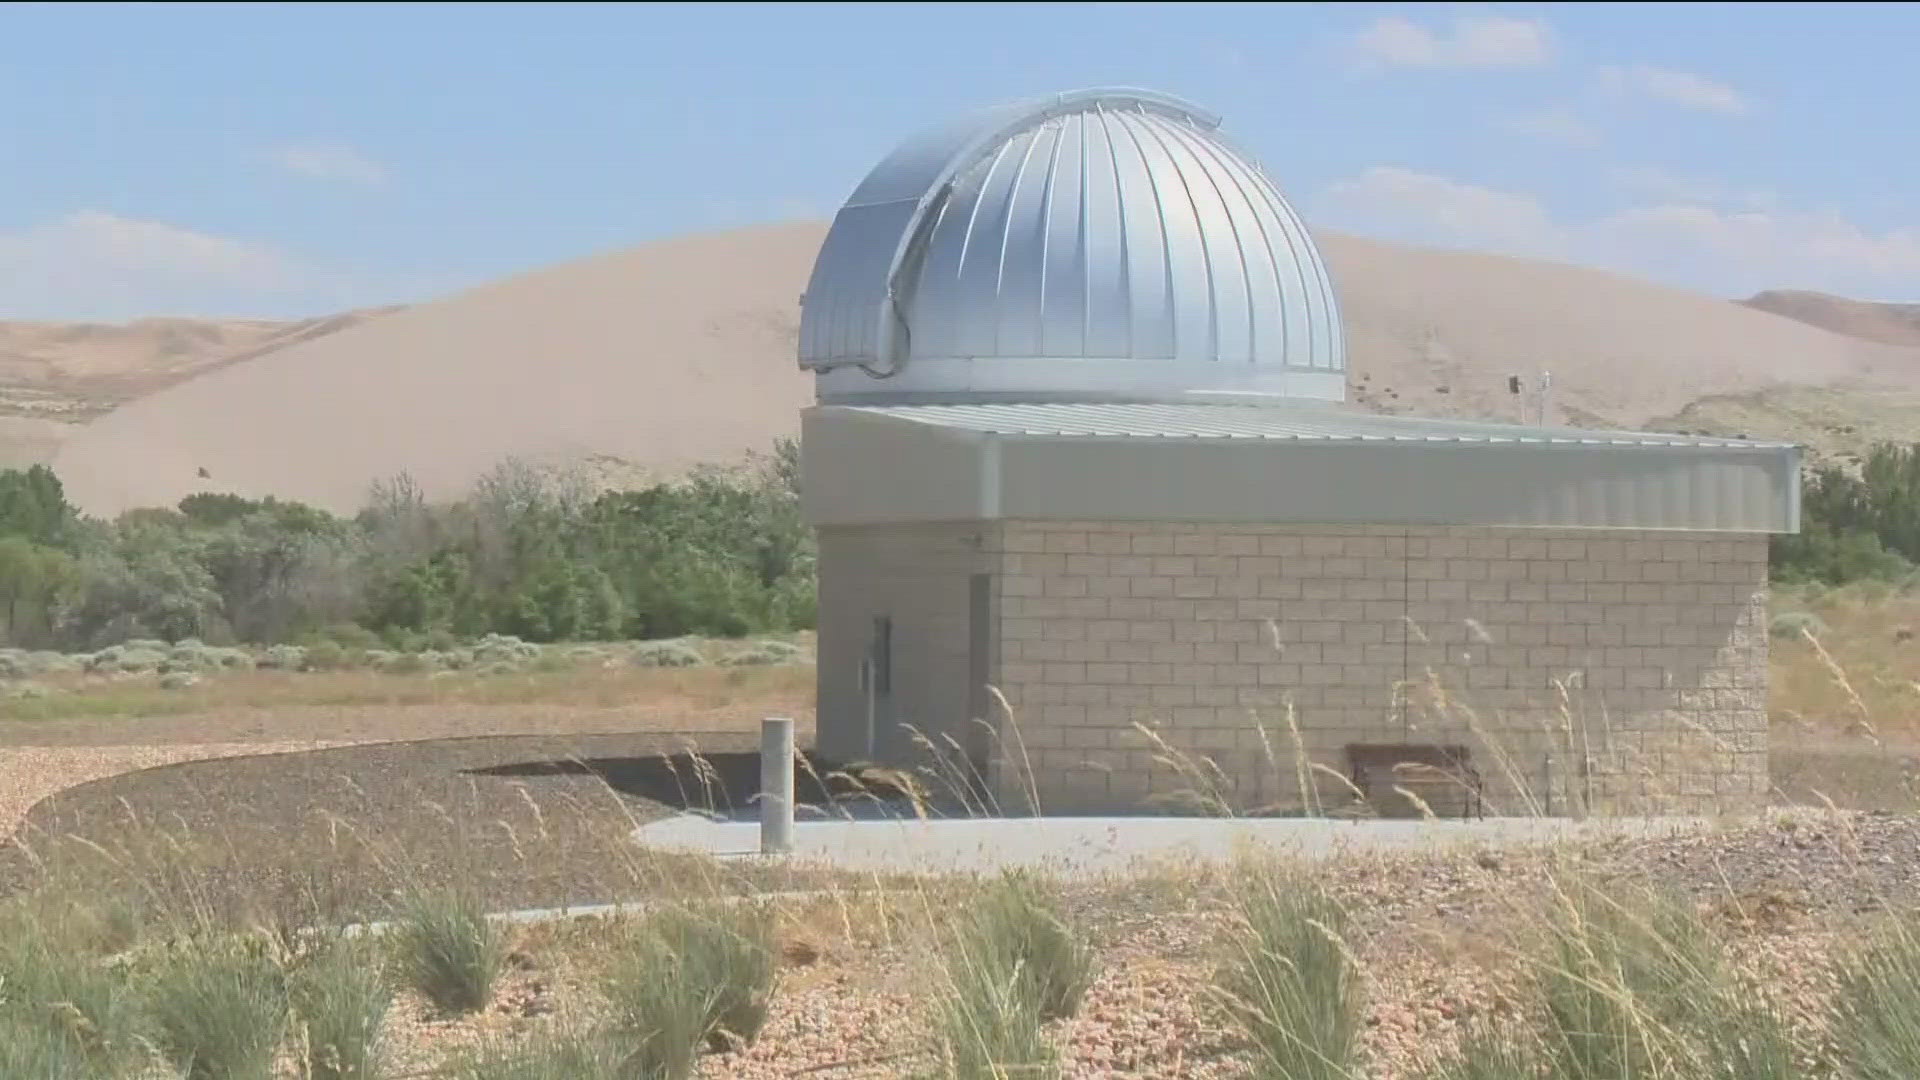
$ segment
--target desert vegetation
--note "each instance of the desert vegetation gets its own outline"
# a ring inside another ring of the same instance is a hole
[[[1803,480],[1803,526],[1800,534],[1774,538],[1770,559],[1777,579],[1788,582],[1812,582],[1832,586],[1865,580],[1888,582],[1909,582],[1920,562],[1920,447],[1882,443],[1874,447],[1854,469],[1828,463],[1809,469]]]
[[[382,924],[353,928],[259,924],[148,904],[132,919],[111,894],[76,896],[57,873],[0,904],[0,1076],[11,1078],[558,1078],[615,1080],[814,1075],[970,1080],[1120,1076],[1343,1080],[1874,1080],[1915,1075],[1920,1056],[1911,1021],[1920,951],[1913,915],[1871,879],[1878,837],[1835,814],[1800,812],[1690,840],[1343,858],[1316,867],[1249,851],[1226,867],[1166,863],[1107,878],[1057,878],[1032,871],[875,880],[830,873],[806,879],[640,859],[629,907],[528,923],[483,916],[454,891],[401,895]],[[1740,892],[1726,865],[1787,839],[1819,845],[1834,859],[1820,899]]]
[[[711,470],[641,490],[596,492],[563,476],[508,462],[482,479],[463,501],[431,505],[405,477],[375,485],[362,512],[347,520],[298,504],[214,494],[191,495],[174,508],[137,510],[107,522],[82,517],[66,502],[59,479],[46,467],[0,472],[0,600],[8,644],[31,649],[95,650],[132,641],[332,645],[417,652],[500,634],[533,642],[743,635],[812,625],[812,540],[799,515],[795,451],[785,443],[774,455],[741,469]]]

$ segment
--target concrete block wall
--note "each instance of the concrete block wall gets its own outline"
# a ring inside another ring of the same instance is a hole
[[[903,768],[928,763],[914,731],[944,746],[948,737],[984,759],[988,732],[969,718],[979,707],[971,676],[969,580],[972,574],[993,572],[998,561],[995,525],[961,524],[827,528],[819,530],[819,596],[816,751],[838,765],[870,760]],[[876,615],[892,618],[893,691],[876,702],[871,756],[867,742],[867,699],[860,673]]]
[[[1115,809],[1200,791],[1241,811],[1301,804],[1299,756],[1343,774],[1348,743],[1455,743],[1467,746],[1487,783],[1489,813],[1701,813],[1745,811],[1762,804],[1766,790],[1766,537],[1749,535],[1375,527],[1228,526],[1101,522],[1015,523],[983,533],[994,568],[998,636],[995,681],[1012,703],[1017,731],[1003,732],[992,769],[1003,800],[1014,804],[1031,784],[1049,812]],[[1315,770],[1313,785],[1323,806],[1346,801],[1339,782]]]

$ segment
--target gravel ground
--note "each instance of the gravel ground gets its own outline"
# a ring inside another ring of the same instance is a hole
[[[1603,880],[1657,882],[1689,894],[1724,933],[1731,961],[1752,994],[1781,1005],[1811,1048],[1824,1038],[1820,1016],[1833,984],[1826,957],[1858,934],[1873,912],[1920,905],[1920,866],[1904,855],[1920,849],[1920,819],[1885,815],[1800,813],[1702,835],[1529,852],[1482,851],[1448,856],[1402,853],[1350,857],[1322,865],[1319,871],[1353,913],[1348,940],[1364,971],[1365,1013],[1361,1038],[1368,1080],[1415,1080],[1424,1060],[1454,1043],[1464,1021],[1483,1014],[1511,1015],[1529,1002],[1512,951],[1523,946],[1528,911],[1549,898],[1551,875],[1575,869]],[[1243,1078],[1250,1075],[1246,1050],[1228,1029],[1207,989],[1228,926],[1216,874],[1201,868],[1168,866],[1154,876],[1066,886],[1075,917],[1098,943],[1102,969],[1078,1016],[1056,1029],[1071,1080]],[[802,1076],[875,1080],[913,1074],[927,1059],[928,1013],[937,974],[929,959],[929,932],[953,900],[940,882],[894,901],[886,918],[855,901],[783,908],[782,951],[787,961],[768,1025],[757,1042],[740,1052],[707,1058],[701,1074],[713,1080],[771,1080]],[[523,966],[510,974],[493,1010],[479,1019],[439,1020],[409,1001],[394,1029],[416,1067],[481,1036],[522,1031],[589,1007],[581,955],[595,955],[591,945],[562,946],[536,927],[518,944]]]
[[[684,803],[726,805],[758,771],[752,736],[714,733],[512,736],[374,744],[167,765],[69,787],[33,806],[16,836],[22,842],[0,851],[0,893],[53,882],[112,888],[165,911],[207,907],[236,918],[359,919],[381,917],[396,891],[409,886],[458,882],[476,889],[491,908],[550,906],[622,898],[670,884],[690,859],[649,858],[626,839],[634,825]],[[698,745],[711,773],[703,784],[698,766],[681,751]],[[129,750],[136,762],[165,750]],[[242,753],[274,744],[242,744]]]
[[[144,769],[190,761],[322,749],[341,744],[335,741],[200,742],[163,745],[110,746],[36,745],[0,745],[0,837],[10,836],[37,802],[68,788],[108,777]]]

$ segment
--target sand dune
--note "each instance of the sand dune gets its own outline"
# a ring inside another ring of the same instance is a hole
[[[1920,304],[1903,304],[1860,301],[1816,292],[1785,290],[1760,292],[1742,303],[1750,307],[1791,318],[1838,333],[1872,341],[1920,348]]]
[[[199,489],[280,495],[343,511],[359,506],[370,481],[407,471],[431,495],[452,495],[509,455],[547,464],[605,455],[667,470],[740,456],[797,427],[797,412],[811,391],[793,360],[798,298],[823,230],[811,223],[688,237],[584,259],[492,284],[203,375],[111,412],[68,441],[53,463],[77,503],[95,514],[172,502]]]
[[[116,324],[0,321],[0,381],[33,385],[71,386],[115,380],[149,383],[245,359],[359,324],[398,308],[382,308],[290,321],[157,317]]]
[[[0,321],[0,467],[17,468],[51,461],[62,443],[83,423],[123,404],[212,369],[246,360],[358,324],[395,309],[350,311],[321,318],[287,321],[189,318],[146,318],[118,324]]]
[[[169,502],[207,488],[295,498],[342,511],[356,507],[371,480],[406,470],[432,495],[453,495],[509,454],[543,463],[613,458],[663,472],[737,457],[794,430],[812,386],[794,365],[797,304],[825,225],[804,222],[663,240],[518,276],[203,374],[96,420],[67,442],[54,462],[78,503],[95,514]],[[1497,256],[1423,250],[1322,233],[1350,332],[1356,402],[1385,411],[1504,418],[1520,415],[1505,386],[1506,374],[1551,369],[1561,414],[1575,422],[1633,425],[1676,414],[1697,398],[1749,393],[1773,384],[1825,386],[1878,378],[1909,386],[1920,369],[1920,352],[1862,342],[1758,310],[1589,269]]]
[[[1551,372],[1554,400],[1568,422],[1636,426],[1670,416],[1701,397],[1750,393],[1770,385],[1829,385],[1869,380],[1911,385],[1920,353],[1866,343],[1719,299],[1598,270],[1523,258],[1418,248],[1322,232],[1320,239],[1342,297],[1357,399],[1385,410],[1520,419],[1519,407],[1505,389],[1506,375]]]

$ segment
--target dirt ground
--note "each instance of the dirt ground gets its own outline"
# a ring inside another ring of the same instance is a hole
[[[474,882],[492,907],[557,905],[655,891],[662,883],[656,862],[640,863],[625,838],[632,826],[675,805],[722,807],[747,797],[760,717],[793,715],[802,747],[812,742],[808,672],[582,672],[441,683],[435,702],[408,701],[428,680],[396,680],[397,690],[366,674],[238,677],[207,691],[208,710],[136,717],[80,716],[0,721],[0,832],[17,832],[18,843],[0,849],[0,893],[65,873],[83,872],[166,909],[196,905],[277,918],[376,917],[399,886],[457,879]],[[296,696],[377,701],[388,703],[299,704]]]

